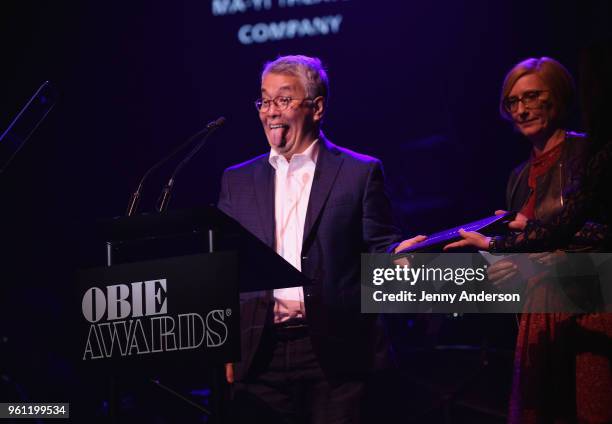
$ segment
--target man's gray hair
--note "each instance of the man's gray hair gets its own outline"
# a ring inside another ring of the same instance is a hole
[[[276,60],[265,63],[262,73],[262,79],[266,74],[270,73],[294,76],[300,78],[305,89],[307,97],[313,99],[321,95],[327,101],[329,94],[329,83],[327,75],[320,59],[301,55],[280,56]]]

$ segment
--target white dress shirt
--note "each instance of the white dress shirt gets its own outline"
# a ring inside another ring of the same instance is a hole
[[[293,155],[289,161],[272,149],[268,161],[275,170],[275,236],[276,252],[297,269],[301,271],[301,257],[305,220],[318,153],[318,141],[316,140],[302,153]],[[274,323],[280,323],[295,319],[304,319],[306,315],[304,300],[303,287],[274,289]]]

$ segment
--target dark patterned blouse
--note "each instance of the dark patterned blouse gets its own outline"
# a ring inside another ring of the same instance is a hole
[[[573,192],[568,193],[565,206],[561,212],[546,223],[539,220],[529,219],[524,230],[504,236],[495,237],[493,249],[497,252],[524,252],[547,251],[566,246],[573,239],[577,238],[587,240],[593,244],[610,247],[612,243],[612,232],[609,226],[612,216],[612,197],[610,193],[612,186],[612,141],[609,141],[589,159],[585,168],[581,174],[581,182]],[[591,219],[609,225],[590,224],[584,223]]]

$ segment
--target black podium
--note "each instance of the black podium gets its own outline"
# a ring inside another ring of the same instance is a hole
[[[195,209],[119,218],[103,222],[98,227],[97,239],[106,245],[106,266],[78,271],[79,326],[78,335],[81,349],[78,353],[81,368],[104,375],[135,375],[146,378],[193,406],[199,407],[174,390],[164,387],[155,377],[163,370],[172,373],[188,372],[203,366],[212,371],[212,413],[204,408],[199,408],[211,415],[211,422],[223,422],[221,399],[223,383],[223,364],[240,360],[239,293],[310,284],[309,280],[270,248],[217,208],[210,206]],[[112,376],[109,415],[112,421],[116,421],[115,388]]]

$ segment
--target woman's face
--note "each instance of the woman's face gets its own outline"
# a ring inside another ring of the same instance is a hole
[[[510,111],[513,121],[516,127],[523,135],[532,140],[540,140],[548,137],[554,132],[556,125],[556,114],[555,109],[550,101],[551,95],[549,88],[541,78],[535,74],[527,74],[517,80],[507,97],[507,104],[514,105]]]

